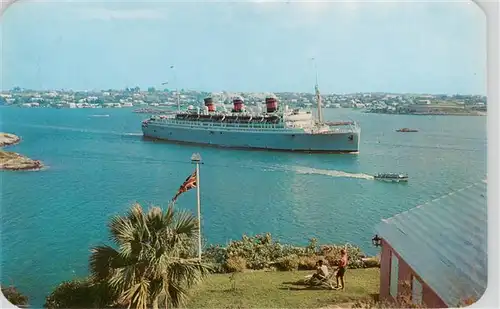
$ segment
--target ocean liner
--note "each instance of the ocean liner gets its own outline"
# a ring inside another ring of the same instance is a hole
[[[170,115],[154,115],[142,122],[142,130],[145,138],[165,140],[175,142],[210,145],[222,147],[250,149],[262,149],[283,151],[344,153],[359,153],[360,126],[355,121],[324,122],[322,113],[321,98],[317,83],[315,87],[318,113],[318,118],[314,117],[310,111],[295,109],[290,109],[286,106],[281,106],[274,94],[265,98],[265,108],[257,107],[257,111],[246,110],[242,97],[233,97],[233,107],[231,111],[217,111],[212,97],[204,98],[204,108],[193,108]]]

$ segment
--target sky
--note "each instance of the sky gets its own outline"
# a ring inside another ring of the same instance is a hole
[[[390,1],[376,2],[284,1],[272,2],[263,0],[222,2],[204,1],[167,2],[113,1],[49,1],[19,0],[6,10],[0,20],[1,64],[0,85],[3,91],[11,88],[93,90],[132,87],[181,88],[207,91],[296,92],[313,92],[316,70],[322,93],[384,92],[407,93],[486,94],[486,17],[477,5],[469,1],[429,2]]]

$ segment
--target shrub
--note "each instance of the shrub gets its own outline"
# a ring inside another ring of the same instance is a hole
[[[340,257],[332,254],[324,256],[324,260],[327,262],[327,266],[333,267],[337,267],[339,265]],[[348,266],[352,268],[356,268],[354,267],[352,267],[352,263],[349,259],[348,264]]]
[[[258,235],[251,237],[244,235],[241,240],[235,241],[231,241],[226,248],[226,257],[235,256],[243,257],[247,262],[247,266],[252,269],[263,269],[267,268],[278,258],[283,256],[283,247],[279,243],[272,240],[271,234],[268,233],[264,235]]]
[[[338,266],[339,261],[341,257],[340,250],[345,248],[348,256],[348,268],[358,268],[363,267],[363,263],[362,259],[364,256],[363,252],[361,251],[359,247],[348,244],[344,245],[324,245],[320,246],[319,254],[325,257],[325,260],[327,260],[328,264],[332,267]]]
[[[44,307],[49,309],[56,308],[101,308],[113,305],[116,299],[114,294],[106,283],[95,283],[89,278],[82,279],[62,282],[59,286],[58,285],[50,295],[46,297],[46,301]]]
[[[27,306],[28,304],[28,297],[19,292],[14,286],[10,286],[6,287],[7,286],[1,286],[1,291],[2,293],[9,302],[14,305],[21,306]]]
[[[318,257],[314,256],[302,256],[304,257],[300,257],[298,261],[298,269],[301,270],[315,270],[316,268],[316,264],[319,259]]]
[[[298,264],[297,268],[308,270],[314,270],[316,261],[321,257],[332,267],[337,266],[340,258],[340,250],[346,247],[348,255],[350,268],[359,268],[364,267],[363,259],[364,255],[358,247],[349,244],[341,245],[323,245],[318,248],[318,241],[314,238],[310,239],[308,246],[301,246],[283,245],[273,239],[270,233],[252,236],[243,235],[241,239],[229,242],[225,247],[218,245],[212,245],[203,251],[203,260],[214,265],[214,271],[220,273],[229,271],[226,265],[234,263],[235,261],[228,262],[229,257],[242,257],[246,262],[246,268],[255,270],[268,269],[272,267],[277,266],[277,262],[283,264],[283,258],[291,256],[298,256]]]
[[[224,265],[225,270],[228,272],[243,272],[246,268],[247,264],[246,260],[242,257],[237,256],[233,256],[229,258],[228,258],[225,264]]]
[[[204,261],[213,265],[213,272],[220,273],[226,272],[225,271],[224,266],[226,262],[227,258],[227,249],[219,245],[210,245],[209,247],[205,249],[202,253],[202,258]]]
[[[277,260],[274,264],[277,268],[279,270],[284,271],[288,271],[297,270],[299,265],[299,259],[297,255],[290,255],[285,257],[284,257],[277,259]]]
[[[284,245],[283,244],[281,253],[279,257],[283,257],[291,255],[303,256],[307,256],[310,255],[307,248],[305,247],[301,247],[289,245]]]
[[[379,268],[380,266],[380,260],[376,257],[369,257],[371,258],[367,258],[363,259],[363,267],[366,268],[375,268],[375,267]]]
[[[318,243],[316,238],[311,238],[306,248],[306,251],[308,255],[316,255],[318,250]]]

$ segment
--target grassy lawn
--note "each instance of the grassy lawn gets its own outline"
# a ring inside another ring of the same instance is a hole
[[[369,298],[374,294],[378,294],[379,284],[379,268],[370,268],[366,269],[347,269],[345,280],[346,287],[344,291],[309,288],[303,285],[297,285],[296,282],[303,279],[305,275],[313,273],[310,271],[276,272],[254,272],[236,273],[235,278],[235,289],[233,289],[233,283],[230,279],[231,274],[221,274],[211,275],[198,287],[192,293],[187,308],[303,308],[317,308]]]

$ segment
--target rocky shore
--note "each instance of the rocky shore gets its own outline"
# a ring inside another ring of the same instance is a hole
[[[17,136],[12,134],[0,132],[0,147],[14,145],[20,142],[20,138]]]
[[[26,157],[20,154],[13,152],[8,152],[1,149],[0,152],[0,170],[39,170],[44,167],[43,163],[38,160],[34,160]],[[20,138],[17,136],[12,134],[0,132],[0,147],[10,146],[16,144],[20,142]]]

